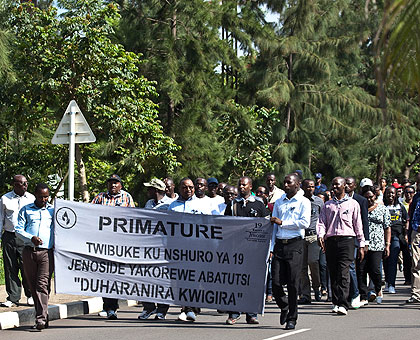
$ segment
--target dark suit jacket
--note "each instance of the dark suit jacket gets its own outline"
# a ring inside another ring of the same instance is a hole
[[[367,199],[360,195],[356,193],[354,193],[353,198],[354,199],[359,203],[361,210],[361,215],[363,227],[364,236],[366,241],[369,241],[369,231],[368,212],[368,203]]]

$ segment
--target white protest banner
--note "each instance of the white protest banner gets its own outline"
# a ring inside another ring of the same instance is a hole
[[[187,214],[175,212],[119,207],[113,207],[60,200],[55,201],[55,271],[56,293],[87,295],[163,303],[196,307],[202,307],[245,312],[263,312],[264,296],[267,262],[272,229],[270,222],[263,218],[246,218]]]

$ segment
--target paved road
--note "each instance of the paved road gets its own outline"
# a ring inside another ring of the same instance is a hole
[[[275,304],[268,304],[265,315],[260,317],[260,326],[246,325],[244,316],[235,326],[225,326],[226,316],[211,310],[203,310],[196,323],[184,323],[175,321],[179,309],[174,307],[170,309],[166,322],[148,321],[138,322],[137,317],[142,308],[136,307],[126,308],[119,311],[119,319],[115,321],[109,321],[94,315],[53,321],[50,328],[41,332],[31,332],[28,327],[22,327],[17,329],[0,331],[0,339],[33,340],[40,339],[47,340],[84,339],[108,339],[125,340],[142,339],[177,340],[212,339],[216,340],[235,339],[246,340],[250,339],[271,340],[286,338],[296,340],[312,340],[316,339],[329,340],[379,339],[418,338],[420,331],[420,305],[405,305],[404,302],[409,294],[408,286],[397,285],[397,294],[393,295],[386,294],[382,306],[373,303],[358,310],[351,310],[347,316],[340,316],[330,313],[331,304],[323,302],[301,307],[299,311],[299,319],[296,331],[287,331],[280,327],[278,309]]]

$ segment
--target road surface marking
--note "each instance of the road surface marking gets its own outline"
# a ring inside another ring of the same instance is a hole
[[[311,330],[309,329],[301,329],[299,330],[298,330],[286,333],[276,336],[264,339],[262,340],[274,340],[286,337],[292,335],[293,335],[307,331]]]

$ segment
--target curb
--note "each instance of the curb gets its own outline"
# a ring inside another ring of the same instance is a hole
[[[103,303],[101,296],[63,304],[48,305],[48,311],[49,321],[88,314],[98,313],[98,312],[102,311]],[[15,312],[6,312],[0,313],[0,330],[15,328],[23,326],[32,326],[35,322],[35,308],[29,308]],[[133,300],[119,300],[120,307],[129,307],[137,305],[137,301]]]

